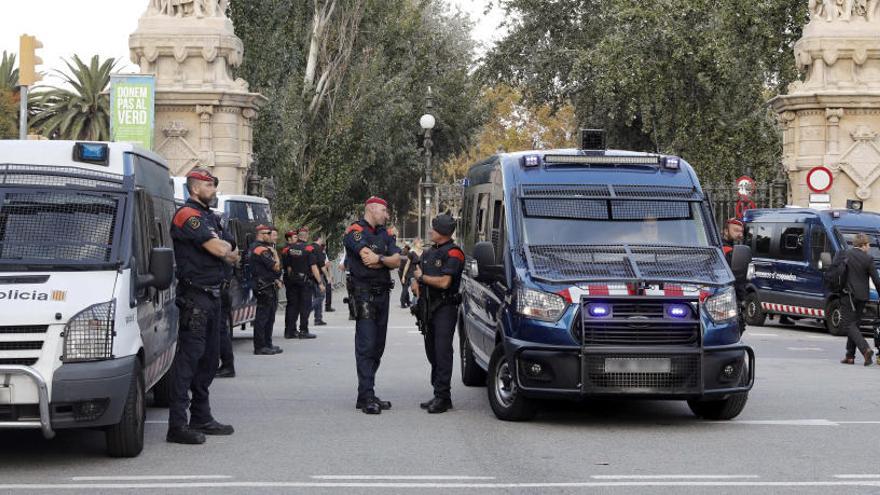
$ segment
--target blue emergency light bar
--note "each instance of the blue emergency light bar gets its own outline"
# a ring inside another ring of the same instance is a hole
[[[544,155],[544,163],[549,165],[560,164],[608,165],[648,165],[659,166],[661,163],[661,157],[656,155],[630,156],[596,155]]]
[[[73,160],[79,162],[90,163],[105,166],[109,165],[109,146],[105,143],[90,143],[78,142],[74,144],[73,155]]]

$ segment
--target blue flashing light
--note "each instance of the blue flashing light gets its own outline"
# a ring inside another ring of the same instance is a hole
[[[690,312],[687,306],[683,304],[672,304],[667,306],[666,312],[669,317],[679,319],[687,318]]]
[[[590,315],[595,318],[603,318],[611,316],[611,308],[608,304],[594,303],[588,306],[588,311]]]
[[[537,155],[528,155],[523,158],[523,163],[525,167],[535,167],[539,166],[540,162],[540,157]]]
[[[109,146],[105,143],[85,143],[79,142],[74,144],[73,157],[74,161],[97,164],[107,166],[109,163]]]

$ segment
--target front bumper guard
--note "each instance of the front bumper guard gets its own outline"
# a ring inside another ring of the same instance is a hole
[[[678,350],[635,347],[605,347],[591,348],[550,345],[527,345],[516,348],[513,354],[515,377],[518,388],[525,392],[541,393],[568,396],[603,395],[609,394],[596,394],[585,386],[583,375],[584,358],[590,354],[610,354],[619,353],[634,354],[638,353],[657,354],[665,351],[675,355],[690,354],[700,354],[701,358],[708,354],[736,351],[745,351],[748,356],[748,374],[746,383],[739,386],[706,390],[702,373],[700,375],[699,389],[694,395],[701,397],[733,394],[747,392],[752,389],[755,381],[755,374],[756,362],[754,350],[748,345],[741,343],[732,344],[691,350]],[[525,351],[577,352],[581,363],[581,382],[578,388],[548,388],[523,386],[520,379],[520,357]],[[622,395],[617,392],[609,395]],[[660,392],[659,396],[667,395]]]
[[[49,396],[47,383],[38,371],[28,366],[18,365],[0,365],[0,375],[21,375],[29,377],[38,386],[39,408],[40,417],[39,421],[0,421],[0,429],[9,428],[23,429],[38,428],[42,430],[43,436],[47,439],[51,439],[55,436],[55,432],[52,427],[49,409]]]

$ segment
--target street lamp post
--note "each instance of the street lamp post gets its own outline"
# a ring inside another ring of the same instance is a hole
[[[419,121],[421,127],[424,131],[424,147],[426,160],[425,167],[425,177],[423,182],[424,194],[424,240],[428,243],[431,218],[431,205],[433,184],[432,180],[431,159],[432,155],[431,150],[433,143],[431,138],[431,134],[436,122],[434,116],[430,113],[433,107],[432,95],[430,86],[429,85],[426,98],[426,113],[422,115]]]

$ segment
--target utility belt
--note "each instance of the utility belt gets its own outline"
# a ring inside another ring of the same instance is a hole
[[[264,280],[259,279],[255,280],[254,289],[255,294],[262,293],[270,289],[274,289],[275,285],[274,279],[268,280]]]
[[[215,285],[205,285],[193,283],[191,280],[183,279],[179,280],[178,287],[183,294],[189,291],[194,292],[200,292],[215,298],[219,298],[221,294],[221,288],[222,284],[219,283]]]
[[[388,293],[393,288],[393,284],[389,283],[380,283],[382,284],[360,285],[355,285],[352,290],[356,294],[381,295]]]
[[[306,273],[290,272],[287,277],[288,281],[298,283],[304,283],[308,282],[309,278]]]
[[[428,299],[431,303],[431,306],[437,308],[447,305],[458,305],[462,303],[462,296],[460,292],[455,292],[446,290],[444,291],[439,291],[428,288]],[[423,284],[422,286],[423,290],[425,287]]]

